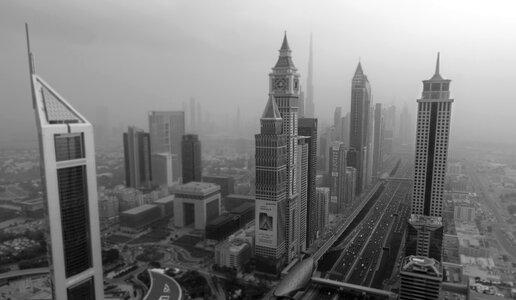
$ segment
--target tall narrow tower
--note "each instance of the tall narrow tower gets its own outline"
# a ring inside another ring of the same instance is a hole
[[[417,256],[418,261],[430,258],[440,263],[442,257],[442,250],[443,228],[442,220],[444,181],[446,171],[451,113],[451,107],[454,99],[450,99],[449,89],[451,80],[443,79],[439,72],[439,55],[438,53],[435,74],[428,80],[424,80],[422,98],[417,100],[418,104],[418,112],[414,180],[411,216],[409,222],[405,253],[405,257]],[[410,295],[411,300],[421,290],[421,284],[415,290],[412,284],[419,275],[414,272],[406,272],[404,276],[411,280],[402,280],[400,295]],[[442,270],[439,266],[435,276],[440,284]],[[432,282],[431,287],[438,295],[439,285]],[[437,299],[436,295],[424,299]],[[403,297],[404,300],[410,297]]]
[[[51,274],[53,298],[57,300],[80,299],[103,299],[103,281],[96,175],[94,137],[92,124],[81,115],[62,97],[35,73],[30,48],[28,46],[31,88],[39,142],[41,171],[47,214],[50,270]],[[29,46],[27,26],[27,42]]]
[[[272,274],[278,274],[286,261],[286,240],[285,236],[286,230],[287,172],[288,159],[287,154],[287,136],[282,133],[282,119],[276,103],[270,95],[268,101],[260,121],[261,125],[260,133],[255,135],[256,150],[255,155],[256,162],[255,213],[256,226],[255,233],[256,240],[255,245],[256,271]]]
[[[298,157],[297,153],[298,133],[298,105],[300,88],[299,79],[299,75],[296,68],[293,63],[287,37],[285,33],[278,60],[272,71],[269,75],[269,94],[276,102],[279,111],[283,120],[282,125],[282,133],[286,135],[288,140],[287,147],[287,155],[288,159],[287,164],[287,214],[286,219],[288,226],[286,232],[287,260],[290,261],[296,254],[296,244],[299,243],[294,232],[300,228],[290,225],[299,213],[297,201],[298,201],[298,186],[297,164]]]
[[[350,117],[350,132],[349,136],[350,144],[350,152],[348,158],[348,164],[356,169],[357,180],[356,183],[356,191],[357,195],[361,194],[366,184],[366,175],[368,146],[368,132],[371,96],[371,91],[369,82],[362,69],[361,63],[359,62],[352,80],[351,102]]]
[[[304,113],[304,117],[309,118],[313,118],[315,115],[314,94],[313,79],[313,44],[312,35],[310,35],[309,58],[308,66],[307,83]]]

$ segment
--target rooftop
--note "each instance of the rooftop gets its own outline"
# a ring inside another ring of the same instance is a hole
[[[151,204],[145,204],[141,206],[140,206],[127,210],[121,213],[126,214],[130,214],[135,215],[141,213],[141,212],[149,210],[154,208],[158,206]]]
[[[154,203],[159,204],[164,204],[168,203],[173,202],[174,198],[175,200],[175,195],[171,195],[155,200]]]
[[[441,226],[443,225],[441,217],[425,216],[426,215],[411,214],[411,216],[409,220],[410,223],[417,223],[421,224],[425,223],[426,225]]]
[[[213,192],[220,191],[220,186],[212,183],[202,182],[197,182],[193,181],[186,184],[180,185],[175,187],[174,189],[174,193],[188,194],[199,195],[206,195]]]

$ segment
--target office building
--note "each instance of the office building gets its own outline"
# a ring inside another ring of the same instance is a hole
[[[333,141],[342,141],[343,136],[342,133],[342,107],[336,107],[334,113],[334,123],[333,121],[334,134]]]
[[[234,194],[230,194],[223,199],[223,204],[226,210],[229,211],[245,203],[255,205],[255,200],[257,199],[253,196],[247,195]]]
[[[39,76],[35,74],[33,60],[29,44],[28,27],[26,27],[32,100],[35,114],[39,145],[41,173],[47,218],[47,241],[50,266],[50,275],[52,298],[58,300],[87,299],[103,299],[103,281],[97,186],[94,139],[93,126],[56,91]]]
[[[382,104],[376,102],[374,112],[374,137],[373,142],[374,140],[373,149],[374,149],[373,156],[373,164],[372,177],[378,178],[383,170],[383,150],[382,152],[383,144],[382,146],[383,138],[383,127],[382,108]]]
[[[384,126],[383,151],[384,155],[390,155],[393,153],[394,139],[394,134],[396,126],[396,108],[393,104],[387,108],[384,108],[383,111]]]
[[[182,159],[181,152],[181,144],[182,138],[185,133],[185,115],[184,111],[152,111],[148,113],[149,121],[149,129],[151,144],[151,153],[168,153],[172,154],[172,173],[174,182],[178,182],[182,176],[182,172],[181,163]]]
[[[296,243],[295,250],[297,255],[306,250],[307,236],[307,205],[308,171],[309,151],[310,137],[298,136],[298,167],[297,174],[298,176],[297,181],[298,195],[297,200],[298,206],[295,210],[294,217],[295,222],[292,222],[293,230],[291,231],[295,232],[296,238],[295,237]]]
[[[142,130],[138,129],[135,127],[129,126],[127,132],[123,134],[124,148],[124,161],[126,186],[134,188],[150,188],[152,185],[152,175],[150,143],[150,135]]]
[[[219,216],[207,223],[205,236],[207,240],[208,239],[219,241],[223,240],[235,232],[240,229],[240,225],[239,216],[234,215],[226,213]]]
[[[211,175],[209,176],[203,176],[202,179],[203,182],[213,183],[219,185],[221,190],[221,196],[224,197],[228,196],[230,194],[234,194],[235,190],[235,185],[234,178],[230,176],[225,176]]]
[[[341,124],[342,130],[341,128],[342,136],[340,141],[343,142],[349,149],[349,134],[350,128],[349,130],[350,118],[350,114],[348,113],[347,112],[345,116],[341,118]]]
[[[442,258],[443,228],[442,214],[443,206],[444,183],[445,179],[449,136],[451,105],[453,101],[449,96],[450,80],[443,79],[439,72],[439,55],[438,53],[435,73],[430,80],[423,80],[423,90],[421,99],[417,100],[418,108],[414,183],[412,197],[412,208],[408,226],[405,253],[408,266],[416,266],[415,270],[406,271],[405,264],[402,269],[402,284],[400,292],[402,299],[437,299],[430,291],[439,291],[440,282],[442,278],[441,269],[437,267]],[[416,298],[417,293],[413,287],[417,284],[424,288],[423,292],[427,294],[426,298]],[[425,272],[432,272],[421,279],[419,268],[423,268]],[[415,254],[422,262],[412,259]]]
[[[356,194],[360,195],[366,186],[367,178],[367,172],[368,162],[367,164],[369,137],[369,122],[371,95],[371,88],[368,80],[362,69],[361,63],[359,62],[352,81],[350,120],[350,132],[349,136],[350,142],[350,152],[351,154],[348,159],[348,164],[356,169],[357,177]]]
[[[165,153],[155,153],[151,155],[152,180],[154,186],[166,187],[170,187],[174,184],[173,177],[173,162],[171,153],[163,152]]]
[[[222,243],[218,244],[215,248],[214,255],[215,264],[222,267],[234,268],[238,271],[241,271],[244,265],[250,261],[252,254],[252,250],[249,244],[241,240],[227,240]]]
[[[220,187],[214,184],[193,181],[186,184],[179,185],[174,188],[175,199],[174,200],[174,225],[177,227],[187,227],[192,226],[196,229],[204,231],[206,228],[206,224],[220,215],[220,206],[221,202]]]
[[[435,300],[440,299],[439,296],[441,288],[441,284],[443,276],[441,264],[437,261],[430,258],[419,256],[409,256],[404,259],[402,263],[400,275],[401,279],[401,283],[399,297],[400,300]]]
[[[326,187],[316,187],[316,199],[317,205],[316,203],[317,219],[317,238],[329,223],[330,190],[330,189]]]
[[[316,240],[317,226],[316,200],[315,191],[316,187],[317,155],[317,142],[318,138],[317,133],[318,128],[317,123],[317,119],[313,118],[300,118],[298,121],[298,134],[301,136],[310,137],[308,144],[308,160],[307,183],[307,220],[306,247],[308,247]]]
[[[257,238],[255,251],[257,259],[257,263],[263,272],[275,274],[296,255],[300,242],[296,237],[293,224],[297,222],[296,218],[299,214],[298,183],[298,127],[299,75],[293,63],[287,39],[285,34],[278,59],[269,76],[269,100],[261,120],[261,133],[256,135],[256,213],[258,222],[260,223],[256,232]],[[283,139],[286,143],[286,154],[281,153],[284,152]],[[277,178],[273,182],[268,178]],[[278,221],[278,217],[285,218]],[[263,264],[258,262],[263,260]]]
[[[120,215],[120,233],[128,235],[135,238],[149,232],[151,228],[151,226],[162,218],[161,210],[158,205],[152,204],[146,204],[124,211]]]
[[[182,164],[183,184],[193,181],[201,182],[202,178],[202,171],[201,148],[201,143],[198,138],[198,135],[194,134],[188,134],[183,136],[182,143]]]
[[[152,201],[154,202],[151,203],[156,205],[160,208],[162,217],[169,218],[173,216],[174,201],[175,197],[174,195],[169,195],[164,197],[160,197],[159,199]]]
[[[334,214],[340,214],[344,213],[345,209],[349,205],[348,200],[346,197],[345,185],[346,179],[346,168],[347,150],[345,146],[342,142],[333,142],[333,143],[329,151],[329,162],[330,170],[329,174],[330,198],[330,212]]]
[[[355,202],[356,198],[356,169],[352,167],[346,167],[345,188],[345,197],[346,201],[345,202],[348,206],[353,204]]]
[[[406,146],[412,144],[413,144],[413,139],[412,132],[413,126],[411,121],[411,117],[408,110],[406,103],[403,107],[402,113],[400,115],[399,137],[399,142],[400,146]]]

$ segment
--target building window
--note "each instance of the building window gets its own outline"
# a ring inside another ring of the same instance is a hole
[[[56,161],[60,161],[76,159],[84,158],[85,156],[83,138],[83,133],[74,133],[72,134],[55,134],[54,136],[56,159]]]
[[[86,167],[82,165],[68,168],[62,168],[57,170],[60,207],[61,211],[61,217],[65,267],[66,277],[70,277],[80,273],[92,267],[91,247],[91,243],[89,223],[89,204],[87,192],[86,171]]]
[[[86,280],[74,286],[70,287],[67,289],[67,293],[68,299],[81,300],[95,300],[95,292],[93,278],[91,277]]]

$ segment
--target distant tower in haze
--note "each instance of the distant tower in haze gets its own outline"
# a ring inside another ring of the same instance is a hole
[[[333,126],[335,130],[334,133],[334,141],[342,141],[342,107],[339,106],[335,108],[334,115],[334,121]]]
[[[383,114],[384,124],[383,145],[383,149],[384,155],[390,155],[393,153],[394,139],[394,134],[396,122],[396,108],[393,104],[387,108],[384,108]]]
[[[182,138],[185,133],[185,111],[152,111],[148,113],[149,123],[149,129],[151,145],[151,153],[153,154],[170,153],[172,161],[172,171],[173,181],[179,181],[182,175],[182,166],[181,168],[182,155],[181,146]]]
[[[423,259],[417,258],[416,262],[429,258],[440,262],[442,258],[443,225],[442,221],[444,182],[447,166],[447,160],[452,101],[449,90],[451,80],[443,79],[439,72],[439,55],[438,53],[435,74],[428,80],[424,80],[422,98],[417,100],[418,104],[418,113],[416,143],[415,166],[411,216],[409,222],[405,253],[406,258],[412,255],[423,257]],[[402,281],[400,295],[406,295],[406,291],[411,290],[411,284],[418,276],[415,271],[404,275],[414,277],[410,280]],[[434,272],[439,281],[443,270],[436,264],[439,268]]]
[[[150,188],[152,185],[151,152],[150,145],[150,135],[142,130],[135,127],[129,126],[127,132],[123,134],[124,154],[124,161],[126,180],[126,186],[139,189],[142,188]]]
[[[357,195],[360,195],[365,187],[366,183],[368,143],[368,133],[371,96],[371,88],[368,80],[362,69],[361,63],[359,62],[352,81],[351,101],[350,120],[350,152],[348,158],[348,164],[356,169],[357,180],[356,185],[357,189],[356,191]]]
[[[183,180],[183,185],[192,181],[201,182],[202,180],[202,170],[201,147],[201,143],[198,138],[198,135],[194,134],[188,134],[183,136],[182,141],[182,158]]]
[[[412,139],[411,136],[412,128],[411,119],[406,103],[403,108],[402,112],[400,115],[399,138],[400,145],[407,145],[412,143]]]
[[[191,97],[190,100],[190,128],[188,131],[193,133],[196,132],[197,128],[196,113],[196,103],[195,98]]]
[[[201,133],[203,128],[202,111],[201,103],[199,102],[197,102],[197,131],[200,135]]]
[[[304,117],[311,118],[315,116],[314,94],[313,79],[313,46],[312,35],[310,35],[309,58],[308,67],[307,82],[306,95],[304,113]]]
[[[299,107],[299,118],[304,118],[305,116],[305,94],[303,90],[302,91],[302,86],[300,86]]]
[[[349,149],[349,136],[350,128],[349,130],[350,118],[350,114],[348,113],[347,112],[345,116],[341,118],[341,124],[342,130],[341,128],[342,136],[342,140],[341,140]]]
[[[373,156],[373,168],[372,177],[378,177],[382,171],[383,167],[383,149],[382,151],[383,145],[382,146],[383,138],[383,127],[382,108],[382,104],[376,102],[374,112],[374,143],[373,147],[374,151]]]
[[[35,113],[40,155],[40,166],[46,211],[47,239],[51,283],[52,299],[61,300],[86,299],[103,299],[104,297],[98,202],[93,126],[61,96],[40,77],[35,74],[33,59],[29,44],[28,29],[26,24],[30,78],[33,106]]]
[[[330,212],[334,214],[342,214],[349,203],[347,203],[345,187],[347,150],[343,143],[335,141],[330,148],[329,153],[329,161],[330,199]]]
[[[269,76],[269,101],[261,121],[261,133],[256,136],[256,219],[259,225],[256,231],[256,264],[259,271],[277,274],[284,263],[290,262],[297,253],[296,249],[300,248],[301,241],[297,239],[299,227],[294,226],[299,220],[301,213],[299,208],[298,181],[303,176],[298,176],[299,169],[298,160],[298,125],[299,75],[292,61],[290,48],[285,33],[278,60]],[[284,159],[281,153],[283,139],[286,139],[286,153]],[[272,223],[272,227],[268,226],[269,219]],[[285,181],[280,177],[275,176],[285,176]],[[273,228],[269,232],[268,228]]]

